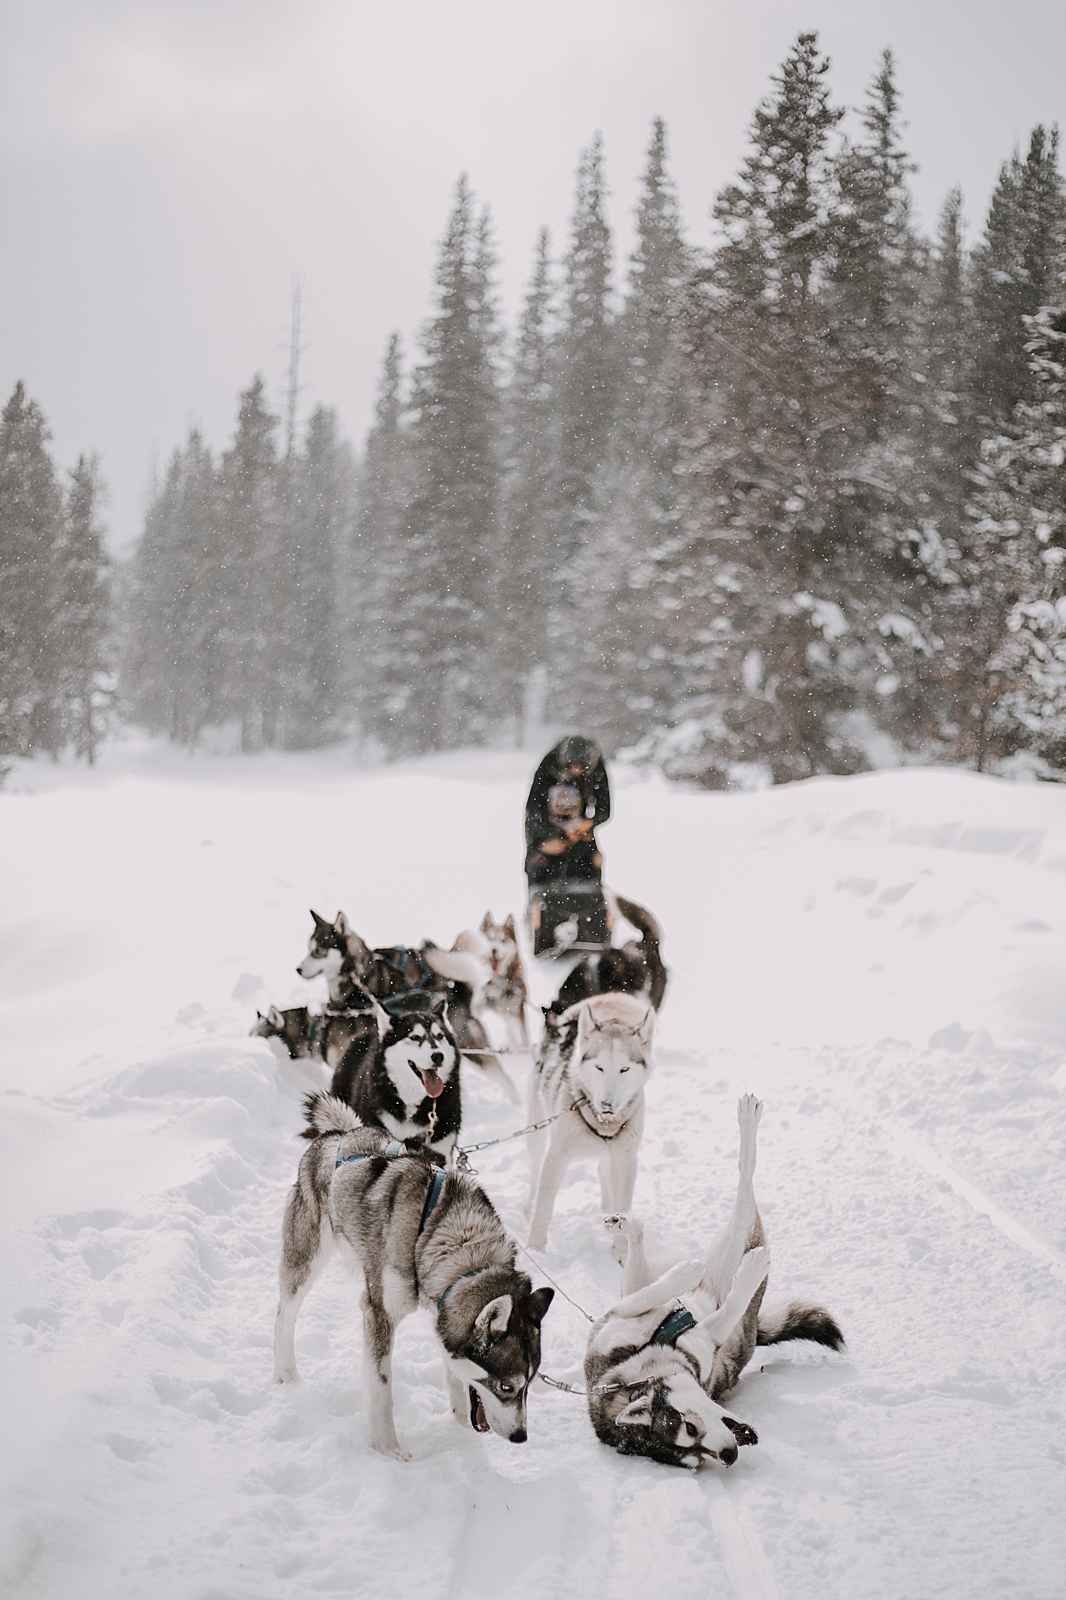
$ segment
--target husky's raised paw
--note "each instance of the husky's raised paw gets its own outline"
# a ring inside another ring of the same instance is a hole
[[[754,1095],[749,1093],[740,1098],[737,1109],[738,1123],[742,1129],[746,1126],[757,1127],[763,1111],[763,1103]]]
[[[706,1265],[703,1261],[693,1259],[679,1262],[665,1273],[659,1282],[664,1298],[681,1296],[697,1288],[705,1275]]]

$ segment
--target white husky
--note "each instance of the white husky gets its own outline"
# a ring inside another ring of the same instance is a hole
[[[644,1128],[646,1079],[650,1070],[655,1012],[645,1000],[625,993],[597,994],[564,1012],[556,1023],[550,1017],[530,1083],[530,1121],[536,1122],[555,1117],[549,1136],[542,1131],[530,1135],[532,1163],[530,1249],[544,1250],[556,1195],[567,1167],[574,1159],[594,1157],[599,1161],[603,1213],[619,1215],[628,1212],[636,1182],[637,1152]],[[623,1259],[624,1243],[615,1237],[616,1258]]]

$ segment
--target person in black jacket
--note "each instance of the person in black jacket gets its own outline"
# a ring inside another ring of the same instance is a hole
[[[603,860],[595,839],[595,827],[609,819],[611,810],[610,790],[604,761],[594,742],[579,736],[568,736],[547,753],[536,770],[526,803],[525,828],[527,852],[525,869],[530,885],[565,880],[600,881]]]

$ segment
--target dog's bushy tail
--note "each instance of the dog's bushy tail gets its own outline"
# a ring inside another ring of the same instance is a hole
[[[844,1346],[844,1337],[834,1318],[823,1308],[808,1302],[793,1301],[775,1310],[760,1312],[757,1334],[757,1345],[764,1346],[792,1340],[804,1340],[818,1343],[838,1351]]]
[[[304,1111],[309,1123],[308,1137],[351,1132],[363,1126],[354,1109],[338,1098],[323,1091],[317,1091],[308,1095],[304,1102]]]
[[[485,980],[487,975],[487,963],[470,950],[446,951],[427,942],[423,946],[422,953],[429,967],[439,975],[452,982],[463,983],[476,990]]]

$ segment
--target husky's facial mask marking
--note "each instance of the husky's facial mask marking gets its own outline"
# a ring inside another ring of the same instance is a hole
[[[450,1358],[448,1366],[465,1387],[469,1424],[476,1432],[494,1432],[516,1444],[527,1441],[527,1402],[529,1386],[540,1366],[540,1325],[555,1293],[549,1288],[538,1289],[516,1304],[512,1294],[503,1294],[484,1306],[473,1323],[470,1342]]]
[[[740,1444],[757,1444],[757,1435],[749,1426],[729,1418],[706,1394],[691,1373],[676,1373],[652,1383],[634,1394],[615,1419],[618,1427],[642,1427],[649,1432],[640,1442],[639,1452],[670,1465],[698,1467],[706,1460],[717,1460],[727,1467],[736,1461]]]
[[[385,1043],[384,1062],[389,1078],[406,1106],[415,1107],[426,1097],[435,1100],[442,1094],[458,1062],[455,1046],[436,1013],[421,1013],[396,1018]]]

